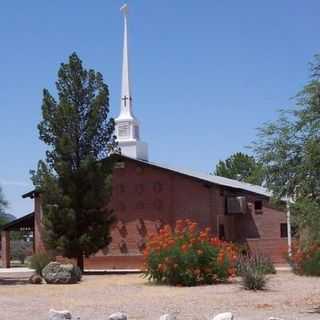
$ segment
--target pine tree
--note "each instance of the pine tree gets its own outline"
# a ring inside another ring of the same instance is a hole
[[[32,173],[35,186],[40,190],[41,194],[43,210],[44,238],[47,247],[69,258],[76,258],[79,267],[83,270],[84,256],[88,257],[109,244],[111,240],[110,233],[111,226],[115,220],[115,216],[108,206],[111,194],[111,178],[113,163],[108,154],[118,151],[114,133],[114,122],[112,118],[108,119],[109,107],[109,90],[100,73],[84,69],[82,63],[75,52],[69,58],[68,63],[62,63],[58,73],[58,78],[56,85],[58,96],[58,101],[45,88],[43,92],[42,119],[38,126],[40,138],[48,147],[45,161],[39,161],[37,171]]]

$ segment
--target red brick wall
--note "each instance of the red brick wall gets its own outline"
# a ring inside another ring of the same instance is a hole
[[[288,250],[287,243],[287,239],[271,238],[267,238],[269,239],[248,239],[247,242],[249,247],[251,251],[256,253],[265,255],[271,257],[274,263],[282,263],[286,262],[286,259]]]
[[[271,208],[267,198],[250,193],[210,184],[175,172],[132,160],[123,158],[122,163],[114,169],[113,180],[113,193],[110,206],[114,209],[119,222],[113,227],[112,234],[113,240],[109,247],[101,250],[86,262],[86,266],[92,268],[137,268],[141,263],[142,259],[139,245],[146,239],[146,235],[157,232],[156,225],[159,221],[165,224],[174,224],[178,218],[190,218],[198,222],[202,228],[209,226],[214,234],[218,234],[219,224],[223,224],[225,229],[225,239],[230,241],[245,242],[249,239],[274,239],[259,242],[259,249],[265,247],[264,253],[280,258],[277,249],[279,241],[284,244],[285,240],[280,239],[280,222],[286,222],[285,213]],[[245,195],[249,202],[249,212],[244,215],[229,216],[225,214],[225,198],[231,195]],[[262,199],[264,204],[262,214],[257,214],[254,210],[254,203],[255,199]],[[37,248],[41,250],[41,241]],[[34,211],[39,215],[39,208]]]
[[[241,191],[237,191],[219,186],[208,184],[202,181],[167,170],[152,166],[139,163],[125,158],[123,168],[114,169],[113,182],[113,194],[111,204],[117,216],[126,225],[125,231],[121,234],[116,227],[112,233],[113,241],[108,250],[102,250],[96,256],[101,257],[107,254],[109,258],[121,256],[134,259],[140,253],[137,244],[144,236],[137,228],[139,218],[143,219],[146,227],[146,233],[156,233],[155,223],[160,219],[165,223],[173,225],[176,220],[182,218],[190,218],[198,222],[202,227],[209,226],[214,234],[218,234],[219,224],[224,224],[226,240],[241,242],[245,242],[249,239],[274,239],[275,249],[278,242],[284,243],[286,241],[280,238],[280,222],[286,222],[285,213],[274,209],[269,205],[267,198]],[[225,214],[225,197],[232,195],[245,195],[249,202],[249,212],[244,215],[230,216]],[[274,255],[274,250],[269,248],[273,241],[259,243],[261,248],[265,246],[264,254]],[[263,209],[261,214],[255,214],[254,201],[258,199],[263,200]],[[126,242],[127,252],[121,254],[120,245],[121,241]],[[275,255],[277,261],[278,255]]]

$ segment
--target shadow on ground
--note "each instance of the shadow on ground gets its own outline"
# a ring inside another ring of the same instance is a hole
[[[320,314],[320,306],[314,308],[310,311],[308,312],[311,313],[318,314],[316,313]]]
[[[6,276],[0,276],[0,285],[22,285],[29,284],[29,277],[24,277]]]

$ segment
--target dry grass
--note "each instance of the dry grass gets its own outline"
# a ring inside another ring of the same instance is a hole
[[[18,320],[23,319],[46,320],[49,308],[70,310],[74,316],[80,316],[82,320],[104,320],[110,314],[117,311],[123,311],[128,313],[130,319],[158,319],[161,314],[168,312],[178,312],[178,319],[208,319],[218,312],[232,311],[237,319],[267,319],[271,316],[276,316],[285,319],[320,319],[320,278],[299,277],[287,272],[282,272],[271,277],[267,290],[262,292],[251,292],[242,289],[237,278],[228,284],[187,288],[151,285],[137,274],[125,275],[85,275],[81,283],[76,285],[31,285],[24,282],[27,278],[14,279],[12,274],[8,275],[0,274],[0,298],[1,320]]]

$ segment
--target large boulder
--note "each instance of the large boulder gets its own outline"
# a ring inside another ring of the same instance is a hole
[[[42,271],[42,275],[46,282],[46,283],[51,284],[72,284],[76,283],[81,280],[81,273],[80,269],[72,264],[62,264],[58,262],[50,262]]]

